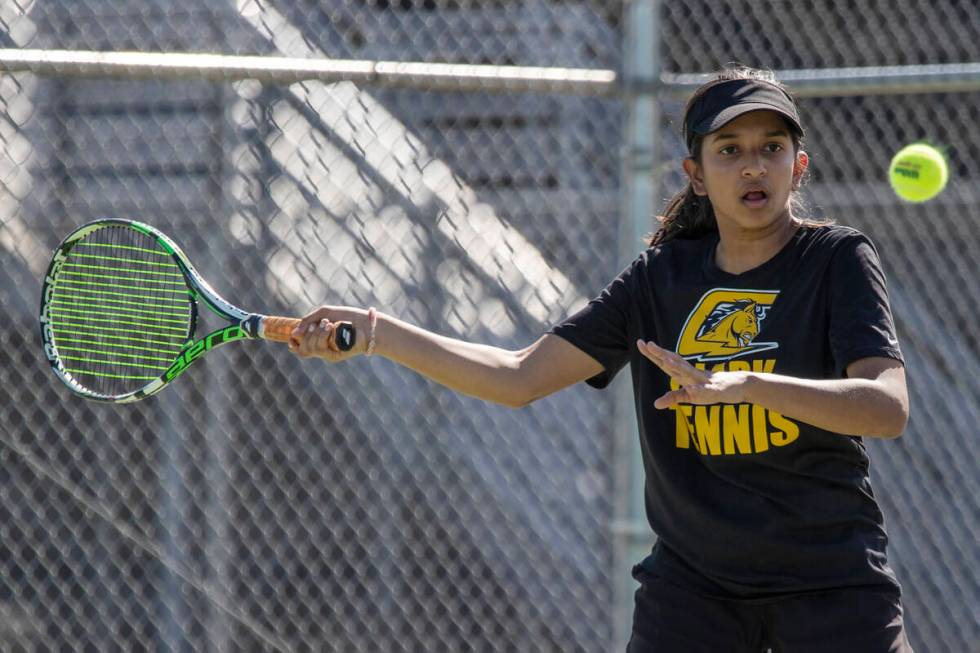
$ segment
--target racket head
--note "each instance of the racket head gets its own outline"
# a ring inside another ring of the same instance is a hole
[[[162,233],[147,225],[129,220],[105,219],[86,224],[68,235],[55,251],[42,284],[40,318],[41,336],[45,354],[55,374],[73,393],[92,400],[121,403],[138,400],[161,389],[167,382],[167,373],[192,339],[199,314],[187,271],[193,271],[179,247]]]

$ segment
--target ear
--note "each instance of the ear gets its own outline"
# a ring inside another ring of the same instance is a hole
[[[690,181],[695,194],[701,196],[705,196],[708,194],[704,184],[703,173],[700,167],[692,157],[686,157],[683,162],[683,168]]]
[[[793,177],[792,190],[799,190],[802,178],[808,167],[809,163],[809,156],[805,151],[801,150],[797,153],[795,164],[794,162]]]

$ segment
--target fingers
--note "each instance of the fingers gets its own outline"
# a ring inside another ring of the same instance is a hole
[[[682,385],[705,383],[711,377],[711,373],[697,368],[692,365],[680,355],[660,347],[654,343],[637,340],[637,349],[663,371]]]
[[[317,356],[327,358],[336,353],[331,347],[331,336],[335,325],[325,318],[321,318],[318,322],[309,322],[304,331],[302,323],[294,332],[289,344],[290,351],[302,357]]]
[[[290,334],[288,346],[290,351],[301,357],[316,356],[333,364],[363,353],[363,348],[356,347],[342,352],[337,345],[338,326],[349,322],[357,328],[365,328],[362,321],[364,311],[347,307],[328,306],[324,305],[312,311],[298,321],[296,328]]]
[[[700,394],[712,377],[711,373],[697,368],[678,354],[665,349],[652,342],[637,340],[637,349],[682,387],[667,393],[655,400],[654,405],[657,409],[670,408],[682,403],[699,403],[701,399]]]
[[[670,408],[682,403],[693,403],[693,399],[690,395],[689,385],[667,393],[654,401],[655,408],[660,409]]]
[[[297,326],[292,332],[290,340],[290,351],[294,347],[299,348],[301,338],[312,331],[321,320],[328,318],[326,307],[321,307],[314,310],[302,318]]]

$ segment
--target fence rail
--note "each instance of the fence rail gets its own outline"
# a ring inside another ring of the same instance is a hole
[[[375,87],[414,88],[429,90],[499,92],[526,92],[605,96],[651,91],[665,98],[684,98],[708,78],[710,74],[663,73],[653,85],[621,80],[616,70],[571,68],[303,58],[192,53],[107,52],[0,48],[0,72],[28,72],[41,76],[63,76],[77,78],[156,79],[197,79],[215,81],[251,80],[281,84],[309,81],[333,82],[348,81]],[[791,86],[798,98],[970,92],[980,91],[980,63],[783,70],[774,71],[777,78]]]

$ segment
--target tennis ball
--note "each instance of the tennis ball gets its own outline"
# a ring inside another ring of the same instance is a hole
[[[924,202],[938,195],[946,185],[948,178],[948,167],[944,155],[937,149],[925,143],[916,143],[904,147],[892,158],[889,169],[889,177],[891,185],[898,196],[909,202]]]

